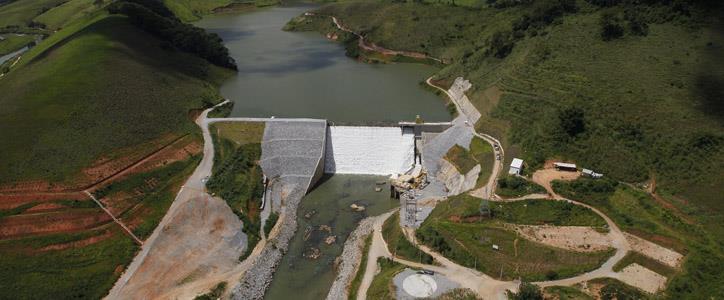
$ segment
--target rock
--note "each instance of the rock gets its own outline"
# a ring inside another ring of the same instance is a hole
[[[366,208],[364,206],[355,204],[353,202],[353,204],[349,206],[354,210],[358,212],[364,211]]]
[[[382,188],[380,187],[375,187],[375,192],[381,192],[382,190]]]
[[[328,233],[331,233],[332,232],[332,228],[330,226],[326,225],[320,225],[319,228],[320,231],[324,231]]]
[[[325,244],[330,245],[336,242],[336,236],[332,235],[330,236],[329,236],[324,240]]]
[[[318,259],[321,255],[321,250],[317,248],[311,248],[304,252],[303,257],[308,258],[306,259],[314,260]]]
[[[362,220],[357,227],[349,236],[344,245],[343,253],[337,258],[336,277],[327,295],[326,299],[331,300],[344,299],[348,299],[349,293],[348,288],[356,273],[360,266],[362,254],[366,237],[372,232],[375,217],[369,217]]]
[[[317,211],[316,210],[312,210],[305,213],[304,217],[307,219],[309,219],[317,213]]]

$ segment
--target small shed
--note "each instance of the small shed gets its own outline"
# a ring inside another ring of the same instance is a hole
[[[522,171],[523,167],[523,160],[518,158],[514,158],[511,163],[509,171],[510,176],[511,175],[520,175]]]
[[[554,165],[555,168],[560,171],[577,171],[577,167],[575,164],[569,163],[565,163],[558,162],[554,163]]]

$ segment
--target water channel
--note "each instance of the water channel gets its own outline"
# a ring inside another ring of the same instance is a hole
[[[421,87],[420,83],[437,70],[433,67],[419,64],[365,64],[345,56],[342,45],[328,40],[316,32],[287,32],[280,30],[290,19],[314,8],[308,5],[295,5],[261,9],[251,12],[209,16],[195,24],[220,35],[239,65],[239,73],[221,86],[221,93],[235,103],[232,117],[300,117],[323,118],[336,122],[367,123],[413,120],[417,114],[427,121],[448,121],[450,117],[441,98]],[[335,277],[334,259],[341,254],[344,242],[363,217],[378,215],[399,205],[398,201],[390,199],[385,185],[382,192],[375,192],[376,183],[386,177],[353,175],[327,175],[301,202],[298,212],[299,227],[287,253],[275,273],[273,282],[265,294],[265,299],[324,299]],[[364,211],[356,211],[349,207],[352,203],[366,207]]]

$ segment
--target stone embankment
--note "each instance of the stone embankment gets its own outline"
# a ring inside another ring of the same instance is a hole
[[[337,274],[328,294],[326,300],[349,299],[349,287],[357,272],[360,267],[361,260],[363,253],[365,241],[367,237],[372,233],[375,217],[368,217],[361,221],[357,227],[350,235],[344,245],[343,253],[336,259],[336,266]]]
[[[275,189],[280,189],[281,193],[272,193],[271,198],[279,196],[283,199],[269,199],[273,202],[284,203],[277,226],[276,234],[272,233],[261,253],[252,258],[251,266],[242,277],[239,284],[232,289],[231,299],[263,299],[265,291],[271,283],[274,271],[288,249],[289,243],[297,228],[297,208],[301,200],[308,190],[321,177],[324,161],[324,148],[326,137],[326,120],[269,120],[266,125],[263,140],[261,165],[265,175],[272,180]]]

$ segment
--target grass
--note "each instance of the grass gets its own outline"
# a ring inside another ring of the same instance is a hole
[[[16,26],[22,28],[29,27],[26,25],[37,16],[42,14],[44,10],[48,10],[52,8],[61,5],[68,0],[26,0],[24,1],[14,1],[0,6],[0,27]]]
[[[444,157],[445,159],[455,166],[458,171],[462,174],[466,174],[478,163],[471,154],[468,150],[456,144],[450,148]]]
[[[492,146],[482,139],[475,136],[471,141],[469,148],[469,150],[456,144],[448,150],[444,158],[456,167],[457,170],[462,174],[466,174],[477,165],[480,164],[481,168],[476,185],[478,187],[486,184],[492,173],[494,154]]]
[[[274,212],[272,212],[266,221],[264,225],[264,229],[265,235],[267,238],[269,234],[277,222],[279,218],[279,214]]]
[[[602,288],[600,290],[599,295],[601,299],[649,299],[646,293],[636,288],[626,284],[618,280],[611,278],[599,278],[588,281],[588,284],[595,284],[602,285]]]
[[[382,235],[387,244],[387,246],[392,254],[398,257],[411,261],[419,262],[425,264],[432,264],[433,260],[432,256],[420,250],[407,240],[399,224],[400,220],[398,211],[385,221],[382,228]]]
[[[36,36],[30,35],[2,34],[4,35],[0,35],[5,39],[0,40],[0,56],[8,54],[18,50],[24,47],[34,41],[35,37]]]
[[[376,274],[367,292],[367,294],[369,299],[395,299],[395,290],[393,287],[393,277],[408,267],[401,264],[396,263],[386,258],[378,258],[379,273]]]
[[[552,287],[547,287],[543,289],[544,294],[548,295],[553,296],[552,299],[565,300],[593,300],[594,298],[587,294],[573,287],[561,286],[554,286]]]
[[[259,209],[263,192],[262,171],[258,164],[261,154],[261,138],[264,128],[264,123],[244,122],[224,123],[213,124],[211,130],[215,148],[214,164],[212,170],[212,175],[206,185],[208,190],[224,199],[231,209],[242,221],[244,225],[243,231],[248,237],[249,243],[246,251],[240,256],[240,261],[244,260],[251,252],[260,239],[261,221]]]
[[[263,122],[215,122],[210,127],[210,131],[215,135],[221,138],[231,141],[236,147],[251,143],[260,143],[263,136],[265,125]]]
[[[481,165],[481,170],[479,174],[477,183],[476,184],[476,188],[485,185],[492,174],[492,172],[494,161],[494,152],[492,146],[484,140],[478,137],[474,137],[471,141],[470,148],[470,153],[475,160]]]
[[[217,107],[208,113],[207,117],[210,118],[221,118],[228,117],[231,113],[233,110],[234,102],[229,102],[225,104]]]
[[[570,199],[574,199],[593,206],[599,209],[608,216],[623,230],[653,241],[686,254],[687,248],[684,241],[693,237],[703,238],[703,232],[695,226],[689,225],[670,211],[659,206],[649,195],[628,186],[605,180],[594,180],[582,178],[572,182],[554,181],[553,186],[556,192]]]
[[[637,252],[630,251],[626,256],[615,265],[613,266],[613,270],[617,272],[634,263],[642,266],[659,274],[668,278],[676,274],[676,270],[655,260],[641,254]]]
[[[151,141],[168,134],[184,134],[198,130],[188,117],[190,110],[207,106],[218,101],[219,97],[212,82],[222,72],[201,59],[184,53],[164,51],[160,46],[160,41],[130,25],[124,17],[99,15],[73,25],[70,29],[78,32],[59,32],[32,49],[23,59],[25,65],[15,68],[0,81],[0,93],[7,96],[0,98],[0,103],[4,108],[0,115],[0,138],[5,141],[2,147],[4,157],[0,170],[4,175],[0,183],[30,180],[46,180],[52,182],[63,182],[71,180],[83,169],[104,155],[112,155],[112,151]],[[43,160],[42,167],[35,163]]]
[[[492,219],[480,218],[478,208],[480,199],[465,195],[460,195],[439,203],[417,232],[417,237],[420,241],[461,265],[477,269],[496,278],[511,280],[519,277],[527,281],[535,281],[570,277],[596,268],[612,255],[613,251],[604,251],[589,253],[580,253],[547,246],[520,238],[512,231],[508,230],[497,216]],[[526,213],[507,216],[511,220],[525,222],[530,219]],[[557,204],[545,200],[541,206]],[[493,250],[491,245],[498,245],[500,250]],[[565,225],[570,223],[561,221],[559,223]]]
[[[435,298],[439,300],[477,300],[481,299],[476,293],[469,289],[465,288],[456,288],[446,292]]]
[[[512,202],[494,203],[490,204],[494,218],[510,223],[528,225],[545,225],[568,226],[581,226],[602,227],[607,224],[601,217],[589,209],[584,207],[563,201],[537,199]]]
[[[94,4],[95,0],[70,0],[43,13],[35,17],[34,21],[39,22],[47,26],[48,29],[57,29],[62,28],[71,21],[92,13],[97,10],[102,9],[107,1],[103,1],[98,4]]]
[[[5,296],[17,299],[36,299],[83,298],[98,299],[104,297],[120,275],[123,267],[131,261],[138,247],[122,230],[112,225],[105,229],[80,233],[26,237],[21,239],[0,241],[0,288]],[[75,241],[101,234],[106,230],[112,231],[112,237],[82,248],[42,251],[38,250],[44,246]],[[62,280],[58,277],[61,273]]]
[[[349,300],[356,299],[357,293],[361,284],[362,279],[363,279],[366,268],[367,263],[369,250],[371,246],[372,240],[372,236],[370,233],[365,239],[364,246],[362,252],[362,257],[358,268],[354,278],[350,284],[348,298]]]
[[[537,184],[517,176],[508,175],[498,179],[497,185],[496,194],[503,197],[510,198],[520,197],[531,194],[537,194],[546,193],[546,189]]]
[[[208,293],[204,294],[194,297],[194,300],[212,300],[219,299],[227,289],[227,282],[224,281],[219,283],[211,289]]]
[[[245,8],[249,6],[256,7],[261,7],[279,4],[279,0],[254,0],[250,1],[236,0],[163,0],[164,4],[170,8],[183,22],[190,22],[200,20],[205,15],[213,13],[215,9],[219,8],[228,7],[232,10],[234,5]]]
[[[513,29],[510,25],[549,1],[534,1],[501,9],[456,1],[454,5],[442,5],[451,1],[429,1],[425,4],[384,1],[351,1],[326,5],[317,10],[322,14],[335,15],[348,27],[363,32],[370,41],[387,48],[425,52],[450,62],[435,77],[444,79],[464,76],[474,84],[467,95],[483,115],[476,127],[478,131],[490,133],[500,139],[508,157],[522,157],[532,169],[540,167],[546,159],[557,157],[600,172],[617,181],[641,182],[655,175],[659,194],[666,194],[685,203],[691,219],[702,224],[705,231],[697,233],[697,249],[714,256],[711,265],[721,266],[724,262],[724,232],[721,201],[724,153],[724,126],[721,101],[724,64],[720,47],[724,42],[719,6],[708,7],[702,2],[691,2],[686,13],[677,12],[675,5],[622,4],[607,8],[600,8],[585,1],[576,1],[579,10],[556,19],[550,24],[523,32],[508,56],[502,59],[488,54],[490,38],[497,32]],[[687,260],[681,281],[673,280],[667,291],[672,298],[722,298],[724,290],[715,285],[723,280],[714,267],[706,264],[703,259]],[[641,13],[650,29],[646,36],[633,35],[628,29],[622,38],[611,41],[601,40],[599,20],[604,13],[623,15],[624,11]],[[572,136],[563,133],[559,114],[572,106],[583,110],[584,131]],[[639,222],[634,215],[625,227],[639,227],[651,231],[660,231],[660,225],[650,225],[647,218]],[[636,199],[619,192],[617,203],[636,203]],[[655,215],[664,216],[663,212],[653,209]]]
[[[130,220],[140,219],[139,224],[133,229],[133,233],[138,237],[143,240],[149,236],[159,223],[174,200],[180,187],[186,179],[193,171],[201,159],[201,156],[194,156],[182,161],[177,161],[151,171],[132,175],[127,178],[121,180],[110,184],[102,188],[96,192],[97,198],[100,196],[127,193],[141,192],[142,194],[136,198],[138,205],[132,210],[126,211],[117,217],[126,223]],[[152,182],[156,182],[159,184],[148,184]]]

